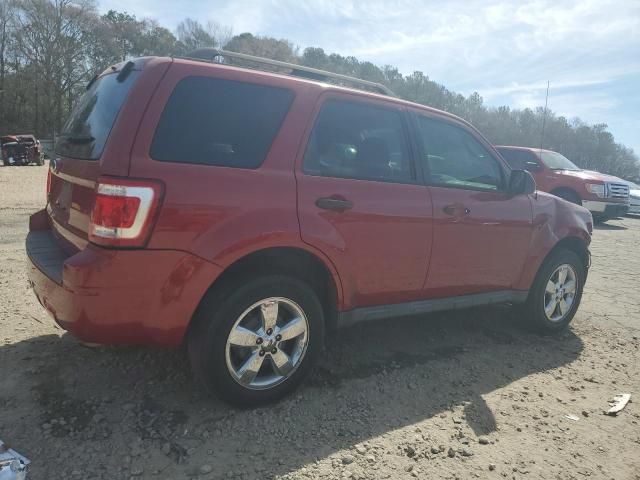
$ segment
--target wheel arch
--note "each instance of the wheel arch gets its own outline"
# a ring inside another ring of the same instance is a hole
[[[569,232],[558,240],[557,237],[549,237],[545,242],[540,244],[539,248],[534,253],[529,256],[519,277],[518,281],[514,284],[514,288],[522,290],[530,290],[540,270],[550,256],[560,249],[567,249],[577,254],[581,258],[586,270],[590,265],[590,254],[588,248],[588,241],[581,237],[579,231]]]
[[[246,275],[279,274],[288,275],[306,282],[317,292],[323,307],[327,330],[335,329],[337,322],[337,312],[342,300],[342,287],[340,279],[333,265],[316,253],[300,247],[281,246],[260,249],[247,254],[235,260],[225,268],[221,274],[214,280],[203,296],[199,303],[200,305],[208,295],[225,287],[239,281]],[[192,318],[189,325],[193,324]]]
[[[532,286],[548,259],[558,251],[563,249],[571,251],[577,255],[581,259],[586,273],[590,265],[590,255],[587,244],[584,239],[583,239],[578,236],[569,235],[559,240],[547,253],[542,259],[535,270],[535,273],[531,280]]]
[[[588,268],[590,263],[590,256],[587,244],[583,239],[577,236],[569,236],[559,240],[545,258],[542,263],[552,254],[559,249],[566,249],[572,251],[578,255],[581,259],[585,268]]]

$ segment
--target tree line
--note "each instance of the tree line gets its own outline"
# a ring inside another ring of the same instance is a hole
[[[138,18],[125,12],[110,11],[100,15],[93,0],[0,0],[0,133],[32,132],[41,137],[53,137],[59,132],[71,108],[90,78],[110,65],[133,57],[149,55],[183,56],[198,48],[213,47],[290,62],[382,83],[390,88],[402,98],[454,113],[470,122],[494,143],[548,148],[562,153],[581,167],[601,171],[632,180],[640,180],[640,162],[633,150],[615,141],[606,124],[590,125],[576,118],[568,119],[544,108],[528,109],[512,109],[508,106],[488,107],[478,93],[465,96],[450,90],[418,70],[406,76],[390,65],[379,66],[353,57],[326,53],[322,48],[310,47],[302,50],[288,40],[244,33],[234,36],[230,28],[214,22],[203,22],[186,17],[173,32],[150,18]],[[541,134],[543,120],[545,125],[543,139]]]

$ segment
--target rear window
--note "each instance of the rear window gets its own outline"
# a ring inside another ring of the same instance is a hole
[[[243,168],[257,168],[262,164],[293,100],[293,91],[261,85],[204,77],[188,77],[178,83],[165,107],[154,136],[150,154],[153,159],[161,161]]]
[[[139,72],[131,70],[123,79],[117,72],[100,77],[89,88],[80,99],[63,129],[55,149],[57,154],[79,159],[96,160],[101,156],[117,115],[137,77]]]

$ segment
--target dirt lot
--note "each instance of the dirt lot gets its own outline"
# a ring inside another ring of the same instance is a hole
[[[233,409],[208,396],[193,382],[183,353],[135,348],[85,348],[56,326],[38,304],[27,284],[23,243],[29,214],[44,206],[45,167],[0,168],[0,437],[33,461],[31,479],[244,479],[415,478],[640,479],[640,337],[640,219],[614,220],[594,232],[593,265],[582,304],[571,330],[558,337],[541,337],[520,331],[507,308],[479,310],[363,326],[341,332],[331,342],[318,370],[296,395],[272,407],[248,411]],[[602,415],[609,399],[620,391],[632,393],[634,401],[617,417]]]

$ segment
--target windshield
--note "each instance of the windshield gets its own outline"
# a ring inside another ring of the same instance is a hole
[[[55,149],[57,154],[79,159],[96,160],[100,158],[111,129],[131,87],[135,82],[138,72],[131,71],[123,78],[119,78],[118,72],[99,77],[82,96],[65,125]]]
[[[577,171],[582,170],[568,159],[562,155],[556,152],[544,151],[539,151],[542,160],[547,167],[553,170],[570,170]]]

